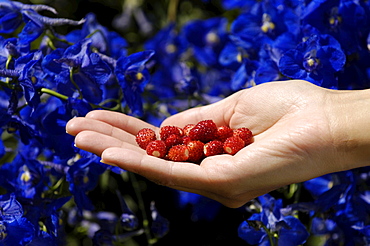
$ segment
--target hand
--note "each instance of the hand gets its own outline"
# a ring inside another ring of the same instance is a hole
[[[158,131],[155,127],[135,118],[119,113],[99,110],[90,112],[86,117],[72,119],[67,125],[67,132],[76,136],[75,141],[77,147],[94,153],[102,157],[102,162],[120,167],[143,176],[159,184],[177,189],[200,194],[220,202],[229,207],[238,207],[256,197],[288,184],[300,182],[332,172],[344,170],[349,167],[344,164],[350,159],[344,152],[339,151],[333,129],[334,118],[328,115],[331,109],[331,95],[337,93],[303,81],[269,82],[268,83],[240,91],[216,103],[202,107],[194,108],[170,117],[164,121],[162,125],[176,125],[181,127],[189,123],[194,123],[206,119],[212,119],[218,126],[227,125],[232,128],[247,127],[254,133],[254,142],[243,149],[233,156],[229,155],[219,155],[206,158],[199,164],[174,162],[161,159],[147,155],[135,142],[135,135],[141,128],[148,127]]]

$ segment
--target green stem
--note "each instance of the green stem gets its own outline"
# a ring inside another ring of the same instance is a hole
[[[269,240],[271,246],[275,246],[273,238],[274,236],[268,228],[264,225],[262,225],[262,227],[265,231],[268,236]]]
[[[121,106],[119,100],[111,98],[112,99],[107,99],[102,102],[98,105],[93,106],[96,108],[101,108],[113,111],[117,111],[119,110]],[[116,104],[115,106],[110,108],[102,105],[106,104],[110,102],[115,102]]]
[[[6,62],[5,67],[5,69],[9,69],[10,62],[11,62],[13,57],[10,55],[9,55]],[[9,84],[10,78],[8,77],[7,76],[6,81],[5,83]]]
[[[47,37],[49,37],[49,39],[53,46],[54,48],[54,44],[53,40],[55,40],[65,43],[70,46],[74,44],[64,39],[61,39],[55,36],[53,30],[51,29],[49,29],[45,32]]]
[[[179,2],[179,0],[170,0],[168,8],[167,19],[168,17],[168,22],[175,22],[176,20],[177,14],[177,10]]]
[[[44,93],[51,95],[63,100],[68,100],[68,97],[52,90],[45,88],[41,88],[41,92]]]
[[[11,61],[13,57],[10,55],[9,55],[6,62],[5,68],[8,69],[9,69],[9,66]]]
[[[57,49],[51,39],[50,38],[47,42],[48,46],[53,50],[56,50]]]
[[[73,75],[73,68],[70,68],[69,71],[70,73],[69,74],[70,80],[77,90],[79,94],[79,99],[83,99],[83,96],[81,91],[79,87],[75,81],[74,82]]]

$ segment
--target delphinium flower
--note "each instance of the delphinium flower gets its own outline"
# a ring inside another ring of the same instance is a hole
[[[293,209],[309,214],[312,218],[310,229],[310,234],[325,241],[325,245],[339,244],[341,242],[345,242],[349,245],[360,245],[366,242],[366,235],[361,233],[361,229],[370,222],[369,211],[370,211],[369,202],[366,198],[366,191],[361,191],[360,187],[364,187],[365,180],[361,178],[362,174],[360,170],[335,173],[326,175],[304,182],[304,186],[311,194],[315,200],[311,202],[299,202],[288,206],[286,211]]]
[[[59,92],[67,96],[72,96],[76,91],[79,95],[76,97],[83,98],[92,103],[99,103],[102,99],[102,92],[101,85],[106,83],[111,73],[111,70],[107,63],[102,60],[98,54],[92,52],[90,48],[92,40],[88,39],[85,39],[71,46],[65,50],[60,48],[53,51],[53,52],[46,56],[42,63],[44,71],[53,77],[57,84],[59,89]]]
[[[117,33],[113,31],[110,31],[99,23],[98,22],[95,14],[91,13],[86,15],[84,24],[83,24],[81,29],[76,29],[68,33],[65,38],[72,43],[76,43],[88,37],[91,39],[91,45],[95,51],[102,54],[102,59],[107,59],[106,61],[109,65],[110,61],[111,61],[127,54],[127,50],[126,49],[128,45],[127,41]]]
[[[152,50],[155,52],[152,58],[156,72],[153,75],[148,85],[148,90],[156,96],[164,99],[167,98],[172,98],[177,95],[173,81],[178,81],[178,69],[181,64],[182,56],[184,56],[188,46],[183,36],[179,35],[179,34],[174,23],[170,23],[159,31],[156,35],[145,43],[145,48],[148,50]]]
[[[40,4],[23,4],[19,2],[14,1],[2,0],[0,3],[0,33],[11,33],[15,31],[23,22],[21,12],[22,10],[27,11],[27,10],[40,11],[46,10],[56,14],[57,12],[55,9],[49,6]]]
[[[149,50],[135,53],[128,56],[123,56],[118,59],[114,72],[123,91],[125,101],[131,110],[133,115],[143,116],[143,103],[141,94],[143,93],[144,89],[150,78],[150,74],[146,64],[155,52]]]
[[[0,220],[0,243],[5,246],[18,245],[25,245],[29,244],[32,240],[34,236],[34,228],[32,224],[23,216],[23,210],[22,206],[16,199],[15,195],[12,192],[11,194],[1,195],[0,198],[0,207],[1,211]]]
[[[20,57],[15,60],[14,70],[10,69],[5,69],[0,72],[1,77],[12,77],[14,81],[8,82],[15,87],[13,92],[18,91],[22,91],[25,99],[28,104],[33,108],[37,106],[40,100],[39,96],[37,92],[37,88],[34,85],[38,78],[33,76],[34,71],[33,67],[42,60],[43,57],[40,51],[34,51],[36,52],[31,52],[26,55]],[[17,103],[18,98],[13,97],[15,101],[12,102],[14,107],[18,107],[18,101]]]
[[[296,49],[292,49],[283,54],[279,62],[279,70],[286,76],[293,79],[301,79],[309,81],[317,85],[329,88],[338,88],[338,83],[335,74],[342,69],[345,63],[346,59],[345,55],[342,50],[340,44],[333,38],[329,35],[313,35],[307,40],[296,47]]]
[[[121,192],[119,192],[118,190],[116,191],[121,207],[122,213],[119,218],[119,222],[121,227],[125,230],[128,231],[132,231],[138,228],[139,226],[139,222],[138,218],[132,211],[125,200],[122,196]]]
[[[346,65],[345,69],[338,74],[339,89],[357,89],[369,87],[369,78],[366,73],[366,69],[369,65],[368,50],[364,43],[368,34],[370,29],[368,11],[368,5],[363,4],[355,1],[344,1],[324,1],[322,2],[312,1],[304,8],[304,12],[302,12],[302,22],[307,23],[323,33],[332,35],[340,44],[343,51],[347,57]]]
[[[186,24],[182,29],[182,31],[185,39],[189,44],[193,51],[194,56],[200,64],[207,66],[218,66],[218,57],[225,43],[227,37],[226,26],[228,21],[224,18],[215,17],[207,20],[202,20],[192,21]]]
[[[367,15],[365,5],[355,1],[339,0],[341,1],[325,1],[321,2],[313,1],[307,4],[301,17],[304,24],[309,24],[317,29],[322,33],[330,34],[337,40],[339,41],[347,56],[362,49],[362,43],[365,37],[364,37],[369,31],[369,23],[370,19]]]
[[[105,165],[101,164],[98,157],[91,156],[91,158],[83,158],[79,159],[70,167],[66,176],[66,179],[69,183],[69,189],[73,196],[80,213],[84,210],[93,210],[94,207],[91,201],[87,196],[87,192],[91,191],[92,189],[96,187],[99,177],[106,169]]]
[[[278,62],[283,53],[289,49],[295,47],[297,44],[299,32],[299,16],[296,12],[295,6],[284,6],[284,8],[273,2],[261,2],[255,4],[250,11],[241,13],[231,24],[230,31],[230,44],[224,50],[224,54],[232,55],[228,51],[233,49],[236,56],[230,57],[225,61],[234,61],[233,64],[240,63],[232,79],[232,85],[233,90],[238,90],[242,88],[269,81],[278,80],[283,79],[278,68]]]
[[[276,199],[268,194],[258,197],[259,204],[256,205],[262,210],[258,213],[253,213],[250,218],[240,224],[238,231],[239,236],[251,245],[275,245],[294,246],[303,244],[308,239],[309,234],[304,225],[295,217],[291,215],[284,216],[280,210],[283,208],[281,199]]]

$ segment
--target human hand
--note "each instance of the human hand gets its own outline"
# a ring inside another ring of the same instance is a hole
[[[243,149],[233,156],[229,155],[218,155],[205,158],[199,165],[183,162],[174,162],[147,155],[135,142],[135,135],[140,129],[147,127],[159,131],[155,127],[135,118],[119,113],[107,111],[92,111],[83,118],[72,119],[67,125],[67,133],[76,136],[75,141],[77,147],[94,153],[102,157],[102,162],[120,167],[143,176],[159,184],[173,188],[199,194],[218,201],[229,207],[238,207],[256,197],[288,184],[300,182],[332,172],[340,171],[350,167],[345,165],[349,158],[344,152],[339,151],[336,138],[333,134],[333,126],[336,122],[335,118],[328,116],[328,112],[332,109],[331,96],[334,92],[303,81],[289,81],[267,83],[248,89],[240,91],[214,104],[188,110],[170,117],[164,121],[162,125],[176,125],[181,127],[189,123],[194,123],[206,119],[212,119],[218,126],[227,125],[233,128],[248,127],[254,133],[254,142]]]

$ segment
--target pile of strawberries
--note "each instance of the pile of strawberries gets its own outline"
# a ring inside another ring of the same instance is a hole
[[[139,146],[146,151],[148,155],[179,162],[189,161],[187,162],[199,163],[206,157],[221,154],[228,154],[233,155],[246,146],[252,143],[253,137],[252,132],[247,128],[232,129],[227,126],[222,126],[218,127],[212,120],[204,120],[194,124],[189,124],[182,128],[175,126],[164,126],[160,128],[158,139],[154,130],[148,128],[144,128],[139,131],[136,136],[136,141]]]

